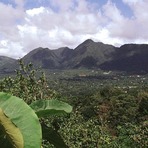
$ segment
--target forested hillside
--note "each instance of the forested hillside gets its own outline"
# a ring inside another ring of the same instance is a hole
[[[30,62],[36,67],[40,67],[43,69],[49,70],[56,69],[84,69],[82,68],[91,69],[97,69],[113,71],[129,72],[142,73],[147,73],[148,71],[148,65],[147,67],[148,60],[147,55],[148,57],[148,45],[146,44],[127,44],[123,45],[120,47],[115,47],[111,45],[105,44],[101,42],[94,42],[93,40],[89,39],[88,39],[73,49],[67,48],[69,47],[64,47],[54,50],[48,49],[50,48],[44,48],[40,47],[33,50],[27,54],[21,59],[27,64]],[[3,60],[0,65],[0,71],[1,73],[14,72],[14,70],[19,68],[18,61],[14,59],[10,61],[10,58],[6,57],[1,57]]]
[[[38,99],[40,100],[45,99],[49,100],[53,98],[66,102],[73,106],[73,110],[71,114],[62,117],[56,116],[44,119],[45,126],[54,128],[54,133],[58,133],[65,143],[64,147],[75,148],[112,148],[110,147],[117,148],[121,147],[130,148],[147,148],[148,118],[148,75],[131,75],[124,73],[103,72],[99,70],[60,70],[46,71],[43,73],[40,71],[36,71],[31,64],[25,65],[21,62],[20,63],[21,69],[17,71],[15,76],[11,77],[6,77],[0,81],[0,91],[6,92],[24,99],[29,105],[34,100]],[[44,148],[55,147],[50,143],[44,139],[42,144]]]

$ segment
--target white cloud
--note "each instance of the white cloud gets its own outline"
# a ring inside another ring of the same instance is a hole
[[[123,0],[124,3],[130,7],[133,12],[134,16],[130,18],[125,17],[113,2],[110,0],[100,9],[96,9],[94,3],[89,2],[85,0],[49,0],[51,4],[52,8],[48,6],[45,7],[41,6],[37,8],[32,8],[25,10],[24,5],[24,0],[15,0],[17,7],[12,7],[11,5],[7,5],[0,3],[0,54],[2,55],[11,56],[16,58],[21,57],[33,49],[39,47],[48,47],[52,49],[58,48],[64,46],[68,46],[71,48],[75,47],[86,39],[90,38],[96,41],[101,41],[105,43],[116,45],[120,45],[128,42],[147,43],[148,39],[148,32],[147,34],[148,26],[148,12],[147,14],[148,6],[148,1],[144,0],[139,1],[137,0]]]
[[[27,15],[33,17],[38,15],[44,12],[45,10],[45,8],[43,7],[38,7],[40,8],[35,8],[27,10],[26,13]]]
[[[22,46],[18,43],[13,42],[6,40],[1,40],[0,43],[0,55],[4,55],[10,57],[15,57],[19,58],[22,57],[23,54],[25,54],[23,50],[22,51]]]
[[[10,5],[5,5],[2,3],[0,3],[0,11],[1,9],[0,14],[0,23],[1,21],[0,26],[4,26],[11,27],[11,25],[15,25],[16,21],[22,17],[23,16],[23,12],[19,10],[14,8]]]
[[[139,0],[121,0],[124,2],[131,5],[138,3]],[[142,1],[143,1],[144,0],[142,0]]]
[[[7,47],[8,41],[6,40],[1,40],[0,43],[0,47]]]
[[[123,2],[127,4],[132,10],[134,15],[133,22],[134,29],[133,32],[134,30],[137,34],[136,39],[139,38],[141,40],[148,40],[148,32],[147,34],[148,26],[148,11],[147,13],[148,7],[148,1],[146,0],[140,0],[142,1],[135,0],[129,1],[131,0],[123,0]]]
[[[108,24],[106,27],[106,29],[108,29],[110,33],[110,37],[115,38],[121,39],[123,43],[130,42],[134,42],[138,40],[144,41],[144,43],[146,43],[148,39],[148,35],[146,31],[147,29],[148,31],[148,19],[147,21],[148,15],[147,11],[148,9],[148,1],[140,1],[132,0],[134,1],[128,0],[123,0],[124,3],[129,5],[132,10],[134,15],[132,18],[128,18],[122,15],[122,14],[115,4],[110,1],[104,6],[104,14],[108,19]]]

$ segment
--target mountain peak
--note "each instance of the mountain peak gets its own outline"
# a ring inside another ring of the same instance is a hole
[[[95,42],[91,39],[86,39],[88,40],[85,40],[82,44],[94,43]]]
[[[88,39],[86,40],[76,47],[75,50],[78,50],[85,47],[85,48],[91,46],[92,44],[93,46],[95,42],[91,39]]]
[[[56,50],[51,50],[47,48],[44,48],[40,47],[33,50],[25,56],[21,59],[23,59],[25,63],[32,62],[36,68],[40,66],[44,69],[56,69],[79,68],[83,67],[88,68],[100,68],[104,70],[108,70],[129,71],[143,71],[148,72],[148,64],[147,66],[148,60],[148,45],[146,44],[125,44],[118,48],[108,44],[105,44],[101,42],[95,42],[91,39],[87,39],[82,43],[75,48],[76,49],[71,49],[67,47],[63,47]],[[18,67],[15,61],[12,67],[12,63],[8,62],[7,66],[1,66],[6,60],[7,61],[7,58],[0,57],[0,64],[1,68],[0,70],[13,68],[13,69],[17,69],[14,67]]]

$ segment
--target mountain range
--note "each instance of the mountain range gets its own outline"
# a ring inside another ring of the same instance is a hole
[[[33,50],[23,57],[22,58],[22,59],[26,64],[30,62],[36,67],[40,67],[44,69],[69,69],[86,68],[107,70],[116,71],[137,72],[142,72],[147,73],[148,71],[148,45],[146,44],[125,44],[120,47],[116,47],[111,45],[105,44],[101,42],[94,42],[93,40],[89,39],[78,45],[75,49],[71,49],[67,47],[63,47],[55,50],[51,50],[47,48],[44,48],[40,47]],[[18,60],[14,59],[8,57],[0,56],[0,73],[5,73],[12,72],[16,69],[18,68]]]

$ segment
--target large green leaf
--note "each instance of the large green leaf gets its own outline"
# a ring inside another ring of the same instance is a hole
[[[34,102],[31,105],[30,103],[31,108],[35,110],[35,111],[38,116],[39,117],[43,117],[51,115],[57,115],[61,114],[70,113],[72,110],[72,106],[71,106],[68,104],[64,102],[53,99],[49,100],[38,100]]]
[[[13,147],[18,148],[23,148],[24,146],[24,142],[23,137],[20,130],[18,130],[20,129],[16,127],[15,124],[13,124],[9,118],[5,115],[1,108],[0,109],[0,121],[1,129],[5,131],[5,134],[8,139]],[[0,145],[3,146],[3,144]]]
[[[9,119],[11,125],[13,123],[19,130],[21,133],[23,137],[24,144],[24,148],[40,148],[41,146],[41,142],[42,136],[41,127],[38,118],[33,110],[21,99],[14,96],[12,96],[8,94],[0,92],[0,107],[2,110],[5,116]],[[6,143],[2,142],[5,144],[5,147],[1,145],[3,148],[9,148]],[[9,139],[11,141],[12,145],[14,143]],[[5,139],[0,139],[0,141],[3,140]],[[0,138],[4,138],[2,137],[4,136],[0,137]],[[13,133],[11,134],[15,135]],[[0,136],[2,135],[1,133]],[[13,132],[13,130],[11,131]]]

